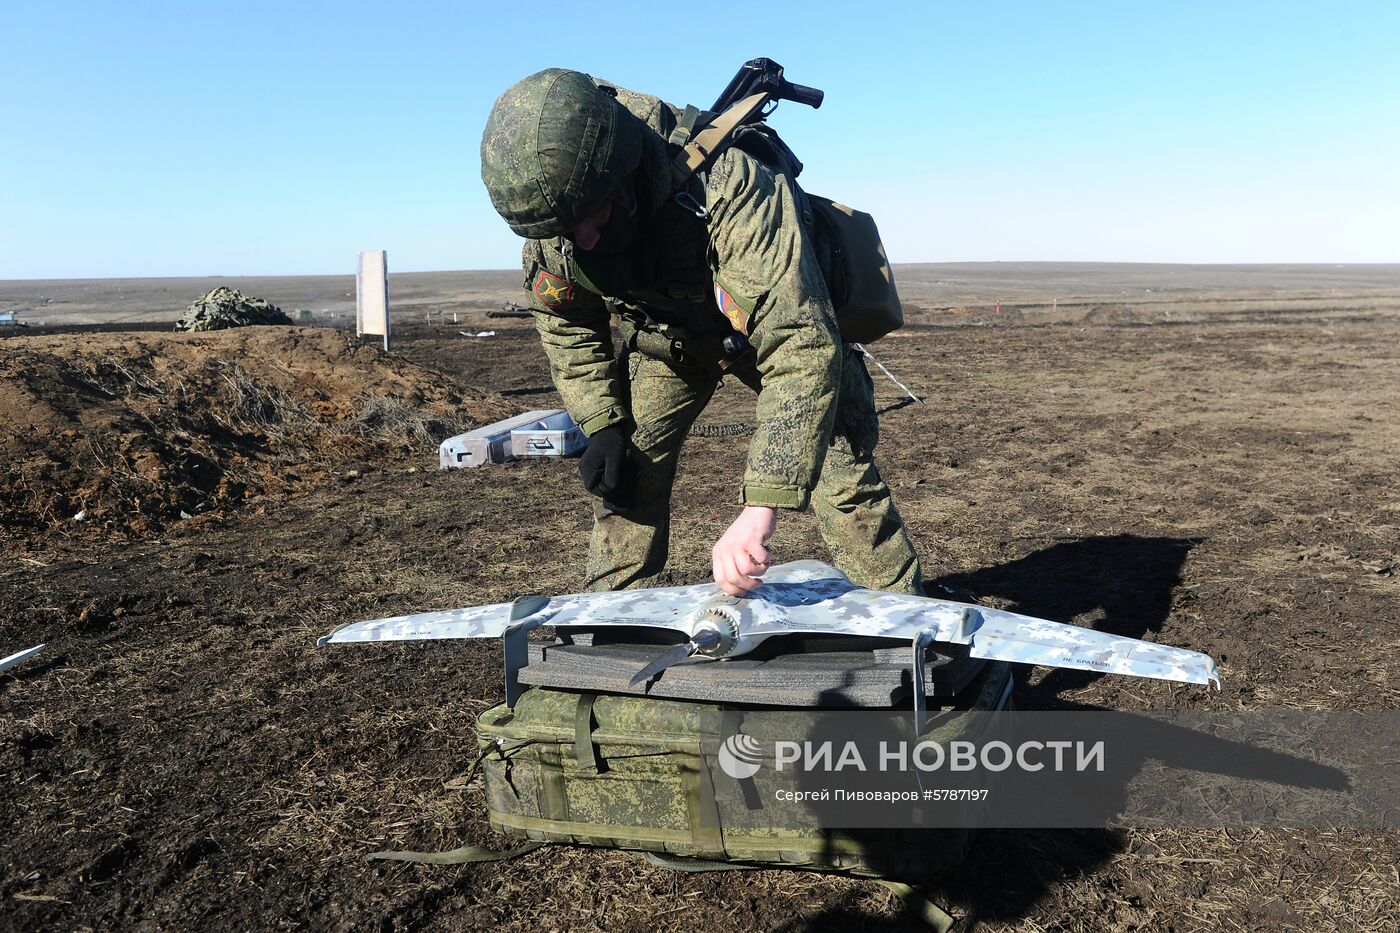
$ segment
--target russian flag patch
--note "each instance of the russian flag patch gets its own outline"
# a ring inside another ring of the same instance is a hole
[[[730,322],[733,327],[741,333],[746,334],[749,321],[749,314],[723,287],[716,283],[714,287],[716,304],[718,308]]]

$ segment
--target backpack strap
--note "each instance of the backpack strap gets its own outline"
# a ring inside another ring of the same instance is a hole
[[[891,891],[903,901],[906,911],[923,921],[933,933],[947,933],[958,921],[930,899],[908,884],[882,878],[869,879]],[[669,870],[696,873],[719,871],[740,871],[779,867],[775,865],[759,865],[721,860],[690,857],[652,851],[643,851],[638,854],[653,866]]]
[[[654,866],[670,870],[694,873],[718,871],[754,870],[764,866],[759,866],[722,860],[708,859],[676,855],[670,853],[651,851],[642,851],[635,853]]]
[[[881,878],[873,878],[872,880],[886,888],[903,900],[906,910],[918,917],[936,933],[947,933],[958,921],[938,905],[908,884]]]
[[[466,845],[446,852],[425,852],[405,851],[372,853],[368,857],[373,859],[403,861],[439,865],[456,865],[498,861],[512,859],[546,845],[544,841],[530,841],[509,850],[495,850],[484,847]]]
[[[701,111],[693,105],[687,105],[677,120],[677,124],[666,141],[670,144],[683,147],[689,142],[697,122],[701,122],[701,116],[712,118],[714,114]]]

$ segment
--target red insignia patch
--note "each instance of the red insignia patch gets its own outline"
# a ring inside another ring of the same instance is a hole
[[[571,302],[574,295],[574,286],[566,280],[541,269],[533,287],[533,294],[546,306],[552,309],[558,309],[566,306]]]
[[[741,333],[747,334],[747,328],[749,320],[749,314],[717,283],[714,287],[716,303],[719,309],[730,322],[735,329]]]

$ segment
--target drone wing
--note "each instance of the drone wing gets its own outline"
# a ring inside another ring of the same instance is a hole
[[[697,611],[708,606],[732,607],[742,618],[738,655],[769,637],[785,634],[865,635],[968,645],[974,657],[1204,684],[1220,683],[1215,663],[1208,655],[977,605],[870,590],[855,585],[838,570],[818,561],[799,561],[772,567],[761,586],[742,600],[724,596],[714,584],[577,594],[402,616],[348,624],[318,640],[318,645],[350,642],[500,637],[519,624],[589,627],[618,625],[663,628],[690,634]]]
[[[1221,686],[1216,663],[1208,654],[1101,632],[1079,626],[1057,623],[993,609],[977,609],[983,621],[972,633],[969,642],[972,656],[977,657],[1207,685]]]
[[[543,601],[527,616],[534,624],[589,626],[614,625],[654,627],[685,631],[685,621],[698,605],[720,591],[712,583],[691,586],[585,593],[548,598],[526,597]],[[390,617],[344,625],[318,640],[318,646],[334,643],[407,640],[426,640],[499,637],[524,619],[519,613],[512,619],[512,602]]]
[[[749,617],[742,631],[751,639],[786,633],[817,633],[884,636],[911,640],[923,636],[929,641],[968,645],[973,657],[1219,686],[1219,677],[1215,661],[1205,654],[978,605],[871,590],[855,586],[840,571],[812,560],[774,567],[761,587],[735,605],[744,607]]]

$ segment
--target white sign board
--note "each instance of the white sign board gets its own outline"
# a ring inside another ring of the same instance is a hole
[[[360,251],[357,278],[357,335],[382,335],[384,339],[384,349],[388,351],[390,342],[390,329],[387,272],[387,255],[385,251]]]

